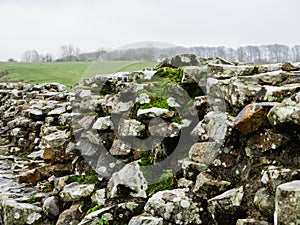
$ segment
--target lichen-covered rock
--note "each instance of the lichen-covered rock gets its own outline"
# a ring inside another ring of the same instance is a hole
[[[4,225],[18,225],[22,224],[27,225],[36,225],[41,223],[42,218],[43,214],[42,212],[42,208],[26,203],[20,203],[14,200],[7,200],[3,202],[3,213],[4,211],[3,221]]]
[[[200,141],[206,141],[215,142],[216,144],[221,146],[230,135],[232,133],[233,125],[233,118],[226,114],[227,113],[219,112],[215,112],[213,111],[206,114],[203,120],[198,123],[198,124],[191,133],[191,135],[195,138]]]
[[[256,74],[258,68],[255,66],[248,65],[236,66],[232,65],[216,64],[211,64],[211,62],[208,66],[209,71],[214,77],[219,78],[227,78],[239,76],[246,76]]]
[[[242,218],[243,218],[244,214],[242,207],[242,202],[244,195],[244,190],[243,186],[241,187],[229,190],[224,193],[213,198],[208,200],[208,209],[210,213],[211,213],[214,220],[217,224],[225,224],[223,225],[231,224],[235,224],[237,219]]]
[[[203,199],[208,199],[213,197],[227,190],[231,183],[227,181],[218,180],[212,177],[212,176],[205,172],[201,172],[197,177],[195,185],[193,189],[193,192],[199,197]]]
[[[207,165],[205,164],[200,163],[187,159],[186,159],[181,162],[182,166],[182,170],[184,178],[185,178],[189,180],[195,180],[197,176],[200,172],[205,171],[207,169]]]
[[[138,137],[142,135],[142,133],[145,129],[145,125],[144,125],[140,122],[136,120],[132,119],[130,120],[121,120],[119,124],[118,131],[119,135],[123,137],[133,136]]]
[[[95,186],[94,184],[88,184],[90,185],[84,184],[80,184],[76,182],[75,182],[65,186],[63,190],[59,195],[62,200],[66,202],[70,202],[79,200],[82,198],[90,196],[94,190]]]
[[[107,192],[108,198],[117,198],[124,197],[124,192],[127,192],[128,198],[129,196],[134,197],[147,198],[146,191],[146,190],[148,186],[146,179],[145,179],[143,174],[138,163],[137,162],[133,162],[124,166],[120,171],[114,173],[110,179],[107,186]]]
[[[275,126],[280,124],[287,123],[292,123],[300,126],[300,91],[289,98],[284,100],[282,103],[271,109],[268,115],[268,118],[271,124]]]
[[[150,215],[142,215],[144,214],[137,216],[132,218],[129,223],[128,225],[163,225],[163,218],[154,217]]]
[[[219,154],[219,148],[217,144],[213,142],[200,142],[202,143],[197,143],[192,146],[189,152],[189,158],[194,161],[199,163],[209,165],[216,159]]]
[[[199,64],[199,60],[198,60],[196,55],[194,54],[181,54],[183,55],[178,55],[172,56],[168,58],[165,58],[162,62],[155,66],[155,69],[158,69],[164,67],[170,67],[177,68],[187,66],[198,66]]]
[[[172,190],[161,191],[155,194],[149,199],[144,208],[146,212],[154,216],[163,218],[166,222],[174,224],[202,224],[201,217],[201,207],[200,207],[188,197],[188,189],[176,189]]]
[[[299,224],[300,222],[300,181],[296,180],[291,182],[279,185],[276,190],[275,205],[274,221],[275,225],[286,224]]]
[[[208,86],[207,92],[212,93],[221,92],[223,99],[227,100],[230,104],[231,106],[235,107],[240,108],[244,107],[247,103],[251,102],[256,95],[262,90],[262,85],[258,84],[259,83],[253,82],[243,81],[242,78],[238,77],[232,77],[234,78],[223,80],[219,80],[210,78],[207,80]]]

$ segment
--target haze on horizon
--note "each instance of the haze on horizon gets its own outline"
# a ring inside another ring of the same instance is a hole
[[[131,0],[124,1],[118,0],[55,0],[51,1],[31,0],[0,0],[0,25],[1,29],[0,50],[0,61],[5,61],[9,58],[19,59],[24,51],[30,49],[35,49],[44,54],[49,52],[55,55],[63,44],[71,44],[83,51],[94,51],[100,47],[115,48],[135,42],[152,41],[166,42],[183,46],[223,46],[236,48],[240,46],[250,45],[281,44],[292,46],[299,44],[300,30],[298,29],[300,22],[300,15],[297,11],[300,7],[300,0],[244,0],[230,0],[226,1],[218,0],[205,1],[201,0],[165,0],[161,1]]]

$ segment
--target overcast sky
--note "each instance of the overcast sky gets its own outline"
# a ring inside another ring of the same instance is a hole
[[[26,49],[35,49],[42,53],[50,52],[56,55],[60,46],[70,43],[84,51],[92,51],[102,47],[114,48],[135,42],[146,41],[161,41],[186,46],[218,46],[237,47],[243,45],[257,45],[278,43],[292,46],[300,43],[300,0],[294,0],[156,0],[0,0],[0,60],[6,60],[11,57],[18,59]]]

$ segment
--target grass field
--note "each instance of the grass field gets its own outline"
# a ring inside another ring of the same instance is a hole
[[[0,73],[8,70],[8,74],[0,78],[0,81],[21,81],[33,83],[58,82],[65,85],[70,89],[75,83],[80,81],[84,77],[90,77],[99,74],[106,74],[113,73],[121,71],[133,71],[140,70],[146,67],[152,67],[157,63],[151,62],[143,62],[121,61],[108,61],[104,62],[97,62],[93,63],[89,62],[63,62],[41,63],[18,63],[0,62]]]

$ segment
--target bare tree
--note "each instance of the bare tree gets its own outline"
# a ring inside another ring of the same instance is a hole
[[[79,48],[75,48],[72,44],[67,44],[69,45],[65,45],[61,46],[59,50],[59,54],[63,61],[76,61],[80,53],[80,49]]]
[[[22,61],[27,62],[39,62],[40,60],[40,56],[37,50],[27,50],[23,53],[22,57]]]
[[[53,57],[51,53],[46,53],[44,57],[43,56],[43,61],[46,62],[52,62],[53,61]]]

